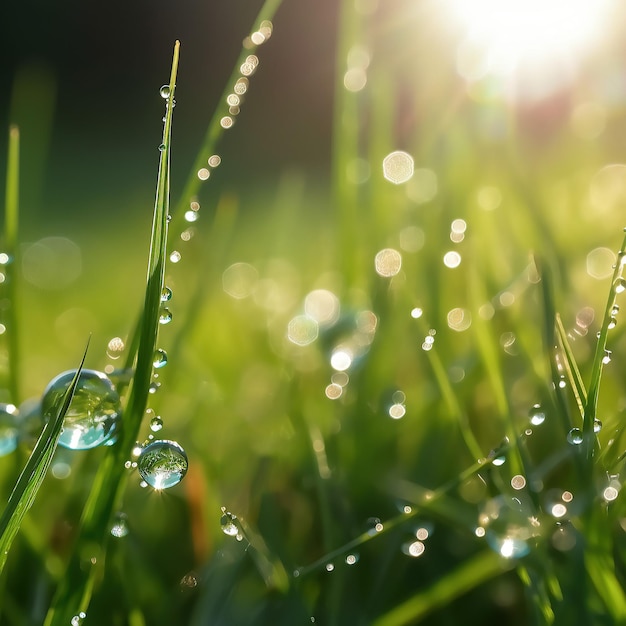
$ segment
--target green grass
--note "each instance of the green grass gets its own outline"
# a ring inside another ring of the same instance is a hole
[[[466,98],[453,78],[428,61],[437,53],[444,68],[451,55],[424,13],[418,22],[399,23],[393,10],[376,18],[343,1],[339,23],[331,180],[318,181],[297,170],[284,173],[279,189],[228,190],[212,205],[206,197],[217,168],[205,184],[197,175],[228,135],[220,121],[231,106],[226,101],[248,56],[265,48],[257,41],[242,51],[213,116],[185,186],[170,190],[170,158],[176,147],[174,104],[179,48],[175,46],[161,143],[152,230],[144,251],[133,209],[123,230],[100,217],[99,229],[76,235],[90,268],[73,285],[48,295],[22,278],[18,226],[18,132],[10,130],[3,247],[12,260],[3,272],[2,397],[15,403],[42,392],[48,380],[74,364],[70,346],[86,341],[81,328],[92,323],[91,346],[83,363],[109,372],[123,399],[123,429],[115,444],[81,452],[55,448],[72,390],[34,446],[25,424],[17,451],[0,458],[0,487],[8,499],[0,523],[0,555],[8,554],[0,585],[0,625],[79,623],[128,626],[186,624],[376,624],[620,624],[626,621],[622,414],[626,399],[622,373],[626,342],[616,305],[621,305],[622,215],[607,213],[601,221],[588,211],[586,196],[593,173],[607,160],[601,138],[591,152],[563,128],[540,150],[519,131],[507,102]],[[160,491],[140,487],[133,449],[150,436],[178,441],[189,456],[189,472],[179,486]],[[309,307],[317,289],[340,309],[306,346],[287,340],[288,329]],[[410,182],[393,186],[380,172],[384,156],[398,148],[413,154],[418,170]],[[343,89],[347,55],[356,43],[372,51],[364,90]],[[586,270],[588,253],[601,246],[616,251],[613,275],[594,280]],[[374,259],[386,247],[401,252],[402,270],[387,278],[376,273]],[[510,134],[498,141],[475,130],[483,116],[505,120]],[[330,363],[334,350],[348,346],[354,359],[342,378]],[[395,107],[405,97],[420,111],[419,127],[411,127]],[[171,324],[160,325],[163,286],[172,287]],[[126,353],[107,357],[107,341],[116,335],[125,339]],[[267,0],[253,26],[272,18],[281,2]],[[468,225],[461,242],[449,239],[455,218]],[[461,253],[461,265],[450,269],[441,259],[450,249]],[[153,369],[156,348],[167,350],[168,367]],[[485,195],[497,188],[502,204],[486,209]],[[366,164],[372,170],[358,182],[345,174]],[[148,424],[154,415],[162,416],[164,429],[153,434]],[[110,254],[112,236],[123,256]],[[434,175],[438,187],[424,199]]]

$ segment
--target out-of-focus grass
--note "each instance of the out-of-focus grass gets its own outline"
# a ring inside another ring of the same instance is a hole
[[[570,121],[575,107],[590,97],[580,84],[549,103],[513,105],[476,86],[471,98],[454,70],[453,56],[426,12],[416,19],[401,2],[374,16],[358,15],[345,3],[339,46],[333,182],[313,180],[303,172],[285,172],[278,189],[231,190],[218,198],[210,195],[213,172],[205,187],[197,183],[198,198],[183,198],[171,224],[169,252],[180,251],[180,262],[167,264],[173,321],[159,333],[170,360],[148,405],[165,420],[164,435],[185,445],[191,463],[182,485],[160,494],[140,488],[134,474],[119,509],[127,516],[129,535],[111,539],[101,579],[95,581],[88,624],[305,624],[313,618],[320,624],[505,623],[617,623],[624,617],[623,576],[624,505],[621,493],[622,415],[626,396],[620,374],[626,347],[621,325],[603,331],[613,358],[604,367],[596,414],[603,422],[593,463],[587,464],[566,438],[569,427],[583,428],[584,387],[600,382],[592,358],[610,287],[611,250],[617,252],[623,226],[622,195],[606,195],[606,207],[591,206],[590,187],[602,193],[595,173],[613,159],[612,134],[624,126],[622,108],[605,103],[606,131],[591,142],[579,137]],[[112,224],[101,215],[88,231],[71,233],[82,250],[83,270],[70,285],[53,290],[25,284],[21,304],[23,376],[19,386],[26,398],[40,393],[49,379],[68,365],[86,331],[93,332],[89,367],[117,366],[104,354],[110,337],[132,333],[149,239],[147,222],[132,205],[126,222]],[[63,573],[58,561],[84,558],[74,550],[79,518],[106,451],[58,451],[55,460],[72,471],[48,476],[7,562],[1,619],[8,624],[41,624]],[[308,346],[296,345],[287,338],[289,324],[310,309],[314,290],[333,292],[341,310]],[[516,560],[496,556],[488,544],[496,535],[481,516],[491,505],[506,502],[502,509],[524,533],[529,552]],[[395,148],[412,153],[418,170],[407,184],[394,186],[382,177],[381,160]],[[344,56],[356,45],[371,53],[365,89],[343,92]],[[387,279],[375,273],[374,256],[385,247],[401,253],[402,271]],[[332,350],[353,340],[361,350],[342,379],[331,365]],[[241,519],[242,541],[220,531],[221,506]],[[8,494],[16,471],[13,457],[0,458],[1,489]],[[181,219],[190,201],[201,203],[198,222]],[[532,424],[528,414],[536,403],[546,413],[544,424]],[[460,253],[461,265],[450,269],[442,260],[448,250]],[[453,220],[464,220],[463,240],[450,239]],[[548,134],[541,118],[553,115]],[[475,534],[484,525],[488,539]]]

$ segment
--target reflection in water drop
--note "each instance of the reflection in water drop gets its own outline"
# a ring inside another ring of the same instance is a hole
[[[546,417],[545,413],[542,408],[539,404],[535,404],[529,411],[529,416],[531,424],[535,426],[540,425],[544,422]]]
[[[115,514],[112,526],[110,531],[111,535],[117,538],[121,538],[127,536],[129,533],[127,518],[126,514],[119,512]]]
[[[159,91],[160,95],[163,99],[168,99],[171,93],[169,85],[165,85],[161,86]]]
[[[531,547],[530,540],[539,533],[539,522],[535,517],[531,516],[519,499],[499,496],[488,501],[484,506],[479,516],[479,528],[484,529],[485,537],[489,546],[495,551],[505,558],[519,558],[529,554]]]
[[[167,364],[168,359],[166,351],[162,349],[157,349],[154,354],[153,360],[153,364],[154,368],[159,369],[165,367]]]
[[[144,481],[157,490],[169,488],[179,483],[186,474],[188,467],[188,460],[185,451],[177,442],[166,440],[156,440],[142,448],[138,461],[138,470]]]
[[[163,307],[160,312],[159,319],[159,323],[163,325],[167,325],[171,322],[173,317],[171,312],[167,307]]]
[[[567,440],[569,444],[575,445],[579,445],[583,442],[583,438],[582,431],[578,428],[575,427],[570,430],[567,435]]]
[[[229,512],[222,506],[222,515],[220,519],[220,525],[223,533],[229,536],[236,537],[239,533],[239,528],[236,515]]]
[[[73,398],[64,419],[63,430],[59,439],[59,445],[76,450],[89,449],[103,444],[115,435],[121,418],[121,405],[119,396],[112,383],[104,373],[85,369],[80,373]],[[48,384],[42,398],[42,412],[46,420],[54,417],[53,408],[58,407],[77,370],[70,370],[59,375]]]

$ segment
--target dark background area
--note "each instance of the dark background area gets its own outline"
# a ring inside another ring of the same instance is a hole
[[[168,80],[174,40],[181,40],[173,145],[172,178],[173,201],[189,172],[208,124],[246,37],[263,2],[248,0],[117,1],[100,4],[71,1],[54,5],[38,0],[6,4],[0,26],[0,123],[6,128],[10,122],[20,124],[22,139],[22,213],[32,226],[52,210],[58,219],[91,210],[125,210],[131,201],[152,203],[163,105],[157,89]],[[224,160],[212,188],[231,183],[244,192],[252,182],[271,185],[286,167],[304,170],[316,177],[326,172],[329,160],[337,3],[330,0],[284,2],[275,17],[273,37],[257,51],[261,60],[234,128],[226,133],[219,150]],[[1,132],[0,165],[4,171],[7,132]]]

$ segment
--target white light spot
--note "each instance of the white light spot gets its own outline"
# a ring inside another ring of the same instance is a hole
[[[401,269],[402,261],[401,255],[396,249],[387,248],[378,252],[375,257],[375,268],[378,275],[385,277],[391,277],[397,275]]]
[[[300,346],[304,346],[310,344],[318,338],[319,329],[317,321],[307,315],[300,315],[295,317],[289,322],[287,332],[288,339],[293,343]]]
[[[443,258],[444,265],[449,268],[456,268],[460,265],[461,261],[461,256],[458,252],[454,251],[448,251]]]
[[[400,184],[409,180],[414,175],[414,163],[413,159],[408,153],[401,151],[394,151],[386,156],[383,160],[383,173],[385,178],[389,181],[395,184]]]

